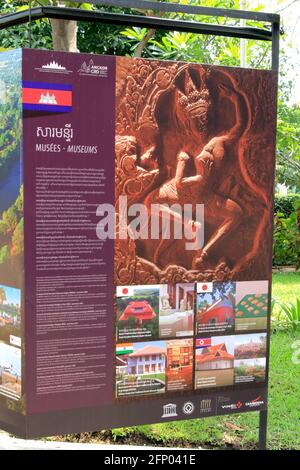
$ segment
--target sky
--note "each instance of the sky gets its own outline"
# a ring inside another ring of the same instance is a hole
[[[11,304],[20,305],[21,299],[21,292],[19,289],[11,288],[6,286],[0,285],[0,288],[2,288],[5,290],[6,296],[6,302],[4,303]]]
[[[212,346],[214,346],[220,344],[225,343],[226,347],[228,353],[233,355],[234,353],[234,336],[218,336],[216,337],[212,337]]]
[[[255,343],[256,342],[260,343],[260,338],[266,336],[266,333],[256,333],[254,334],[250,334],[236,335],[235,338],[235,347],[248,343],[251,341]]]
[[[165,349],[166,345],[166,342],[164,341],[153,341],[151,342],[146,342],[138,343],[134,343],[134,351],[145,348],[145,347],[152,346],[160,348]]]

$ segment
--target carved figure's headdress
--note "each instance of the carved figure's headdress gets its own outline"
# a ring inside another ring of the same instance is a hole
[[[179,105],[186,116],[191,119],[199,119],[204,126],[207,120],[207,116],[211,103],[210,93],[206,81],[205,73],[204,71],[192,69],[186,69],[178,78],[176,85]]]

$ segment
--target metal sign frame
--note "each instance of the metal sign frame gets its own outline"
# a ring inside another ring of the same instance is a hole
[[[194,21],[160,18],[135,14],[113,13],[99,10],[95,11],[83,10],[76,8],[70,8],[47,6],[31,8],[31,1],[29,5],[29,9],[1,16],[0,21],[0,30],[8,27],[31,22],[38,19],[47,18],[93,22],[126,26],[131,26],[188,32],[217,36],[222,36],[267,41],[272,41],[272,70],[278,71],[279,65],[280,15],[268,13],[205,7],[186,5],[181,5],[176,3],[156,2],[145,0],[78,0],[78,3],[88,3],[106,6],[111,6],[141,10],[154,10],[169,13],[176,13],[249,20],[268,24],[268,27],[229,26],[225,25],[203,23]]]
[[[38,19],[47,18],[81,21],[124,26],[134,26],[138,27],[187,32],[216,36],[220,36],[267,41],[272,42],[272,70],[278,72],[279,66],[280,15],[261,12],[257,12],[186,5],[182,5],[178,3],[155,2],[148,0],[77,0],[77,3],[86,3],[137,10],[137,14],[115,13],[98,10],[91,11],[74,8],[43,6],[31,8],[31,0],[29,4],[29,9],[7,14],[0,17],[0,30],[21,24],[30,23]],[[264,23],[263,27],[233,26],[198,22],[141,15],[140,10],[146,11],[151,10],[168,13],[174,13],[227,18],[260,22]],[[261,410],[259,414],[259,449],[265,449],[267,438],[267,410]],[[29,25],[29,43],[31,47],[31,29]],[[269,356],[269,340],[267,356]]]

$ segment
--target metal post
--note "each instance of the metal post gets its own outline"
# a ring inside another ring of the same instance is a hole
[[[272,22],[272,70],[278,72],[279,70],[279,54],[280,32],[280,19]],[[259,412],[259,447],[258,445],[259,450],[267,450],[267,429],[268,413],[268,409]],[[269,357],[270,345],[270,336],[268,335],[267,357]],[[269,306],[271,301],[271,291],[269,294]],[[270,319],[269,321],[268,331],[270,332]],[[272,259],[271,261],[271,267],[272,265]]]
[[[279,70],[279,52],[280,32],[280,23],[281,22],[277,21],[272,23],[272,68],[275,72]]]
[[[30,0],[29,3],[29,23],[28,34],[29,48],[33,47],[32,46],[32,0]]]
[[[268,412],[267,410],[263,410],[259,412],[259,450],[266,450],[267,442],[267,424]]]
[[[240,42],[240,63],[241,67],[247,67],[247,52],[246,48],[247,44],[245,39],[241,39]],[[246,6],[246,1],[244,0],[240,0],[240,9],[243,11]],[[245,19],[241,19],[240,25],[242,26],[240,27],[245,27],[246,25],[246,21]]]

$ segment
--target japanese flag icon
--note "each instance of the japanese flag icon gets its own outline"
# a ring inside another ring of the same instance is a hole
[[[119,297],[130,297],[134,296],[134,292],[135,286],[117,286],[116,292],[116,296]]]
[[[213,290],[213,284],[212,282],[208,282],[206,283],[197,283],[197,293],[211,293]]]

